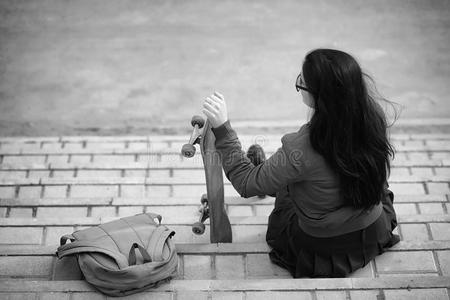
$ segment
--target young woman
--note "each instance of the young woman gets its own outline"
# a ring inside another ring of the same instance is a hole
[[[342,277],[366,265],[376,256],[399,241],[399,237],[392,233],[397,224],[393,203],[393,193],[388,189],[387,180],[390,169],[390,157],[394,155],[394,150],[388,139],[386,118],[382,109],[368,89],[366,78],[356,60],[345,52],[329,49],[317,49],[307,54],[296,82],[296,88],[302,95],[304,103],[314,109],[311,119],[296,132],[284,135],[281,140],[282,146],[267,160],[255,167],[242,151],[240,142],[227,117],[227,109],[223,96],[218,93],[207,97],[203,105],[203,111],[211,122],[216,139],[216,147],[222,157],[224,171],[234,187],[242,197],[261,195],[276,195],[275,207],[269,218],[266,240],[271,248],[270,257],[273,262],[289,270],[293,277]]]

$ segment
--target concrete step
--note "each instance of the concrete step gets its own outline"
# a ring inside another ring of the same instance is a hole
[[[206,191],[205,181],[202,174],[203,170],[198,170],[197,174],[189,170],[183,176],[175,177],[165,174],[153,177],[101,177],[102,173],[98,173],[98,177],[80,178],[71,177],[65,178],[63,176],[53,177],[15,178],[0,178],[0,198],[61,197],[146,197],[152,198],[156,197],[199,196]],[[430,176],[398,175],[390,177],[389,182],[391,190],[396,194],[413,194],[417,195],[434,194],[450,194],[449,179],[448,175],[439,176],[435,175]],[[225,196],[239,196],[231,183],[224,178]]]
[[[0,235],[2,239],[0,243],[5,244],[20,244],[49,245],[58,243],[60,236],[84,228],[96,225],[117,219],[117,217],[75,217],[70,215],[78,213],[74,207],[67,210],[58,209],[48,212],[54,216],[38,218],[0,218]],[[450,240],[450,214],[429,214],[427,215],[398,215],[399,226],[396,230],[403,240],[421,241],[434,240]],[[177,233],[173,240],[178,243],[209,243],[209,221],[206,222],[206,229],[204,235],[195,235],[192,231],[192,223],[198,220],[194,215],[183,214],[181,209],[175,207],[162,212],[163,222]],[[267,216],[249,216],[247,217],[230,217],[234,242],[243,243],[264,242],[267,228]],[[151,212],[159,212],[155,210]]]
[[[112,164],[96,163],[92,162],[74,166],[76,165],[67,164],[58,166],[57,164],[39,165],[34,164],[32,165],[27,164],[19,166],[7,165],[0,165],[0,172],[1,178],[8,179],[41,178],[89,178],[102,177],[113,178],[117,177],[132,178],[136,177],[159,178],[183,178],[187,177],[204,178],[203,164],[187,165],[181,162],[177,165],[161,162],[149,166],[148,163]],[[413,176],[417,177],[450,176],[450,167],[425,165],[417,166],[412,166],[408,165],[402,166],[394,165],[391,169],[391,177],[405,176],[407,178]]]
[[[206,243],[202,244],[190,243],[176,243],[177,253],[180,255],[227,255],[250,254],[268,254],[270,251],[270,247],[264,242],[259,243]],[[45,245],[29,245],[7,244],[0,244],[0,256],[55,256],[55,252],[59,244]],[[432,241],[401,241],[394,246],[385,250],[388,252],[421,251],[423,250],[438,251],[450,250],[450,240],[436,240]]]
[[[42,136],[4,136],[0,137],[0,148],[2,144],[13,143],[81,143],[85,142],[100,143],[113,143],[117,142],[121,143],[132,142],[146,142],[150,141],[155,142],[165,142],[178,141],[183,142],[187,139],[184,133],[182,134],[173,134],[127,135],[108,135],[110,136],[92,135]],[[393,140],[407,141],[412,140],[450,140],[450,134],[447,132],[421,132],[419,129],[417,132],[405,133],[391,133],[389,137]],[[241,139],[247,138],[252,139],[258,136],[279,137],[286,133],[281,132],[277,133],[252,133],[249,134],[243,133],[239,135]],[[262,129],[268,123],[265,121],[260,123]],[[234,127],[239,131],[240,128],[234,123]],[[188,127],[186,132],[190,133],[191,128]],[[446,119],[447,125],[450,119]],[[425,124],[419,126],[422,127],[427,125]]]
[[[176,135],[142,135],[134,136],[130,135],[108,136],[62,136],[58,137],[54,136],[41,137],[37,136],[24,137],[0,137],[0,148],[6,148],[12,144],[19,144],[26,148],[46,148],[46,146],[54,144],[61,145],[61,148],[72,147],[75,143],[81,148],[96,148],[100,147],[104,144],[117,148],[130,148],[136,145],[133,143],[141,144],[164,143],[160,147],[170,147],[172,143],[185,143],[190,137],[185,133]],[[450,140],[450,133],[418,133],[402,134],[396,133],[390,134],[390,138],[394,143],[411,144],[419,143],[417,141],[426,141],[424,145],[432,145],[436,141],[441,141]],[[244,142],[255,142],[266,143],[269,141],[274,141],[279,142],[281,137],[288,132],[270,133],[263,132],[259,133],[241,133],[237,130],[240,140]]]
[[[198,154],[191,158],[185,158],[178,154],[132,154],[128,155],[108,154],[91,154],[57,155],[4,155],[0,156],[0,170],[4,171],[13,170],[61,170],[90,169],[123,170],[134,169],[138,170],[145,169],[153,170],[170,169],[178,170],[202,168],[203,164],[201,156]],[[414,152],[399,152],[391,163],[393,168],[407,168],[411,167],[424,168],[446,168],[450,167],[450,152],[436,152],[424,153]]]
[[[398,276],[387,278],[353,278],[319,279],[272,279],[236,280],[173,280],[154,289],[125,298],[128,299],[151,299],[166,300],[197,299],[201,300],[212,299],[262,300],[271,299],[303,299],[307,300],[320,299],[349,299],[353,300],[380,299],[392,300],[403,299],[426,299],[447,300],[449,295],[448,290],[450,280],[448,276],[435,277]],[[84,281],[47,281],[1,280],[0,285],[0,296],[7,299],[23,297],[19,299],[61,299],[107,299],[107,297],[98,293],[94,288]]]
[[[109,205],[113,206],[160,205],[194,205],[199,204],[200,197],[181,196],[175,197],[102,197],[91,196],[93,197],[50,197],[0,198],[0,206],[9,206],[13,207],[30,206],[98,206]],[[445,203],[450,202],[447,194],[429,194],[425,195],[409,194],[399,194],[394,196],[394,203]],[[264,198],[254,197],[245,198],[237,196],[225,196],[225,204],[232,205],[273,205],[275,201],[275,197],[265,196]]]
[[[97,225],[101,223],[108,222],[117,219],[117,217],[69,217],[56,216],[52,217],[32,218],[0,218],[0,226],[30,226],[77,225]],[[429,223],[450,223],[450,214],[435,214],[427,215],[423,215],[401,215],[396,218],[400,224]],[[266,216],[238,216],[229,218],[232,225],[262,225],[266,224],[267,218]],[[165,218],[163,214],[163,219],[166,225],[189,225],[193,217],[189,216],[179,215],[175,217],[170,216]]]
[[[290,274],[270,261],[268,254],[270,248],[264,243],[201,244],[183,244],[176,244],[177,252],[179,256],[179,274],[176,278],[185,280],[198,279],[240,279],[244,280],[260,278],[291,278]],[[348,277],[353,278],[363,277],[367,278],[390,277],[402,275],[439,277],[450,275],[450,270],[447,264],[450,257],[450,241],[407,242],[401,241],[361,269],[354,272]],[[76,271],[77,267],[76,259],[59,259],[54,255],[58,245],[44,246],[34,246],[0,245],[1,278],[20,278],[38,280],[67,280],[82,279],[81,275]]]
[[[165,216],[165,219],[177,218],[181,215],[193,221],[199,217],[198,210],[200,206],[199,197],[170,197],[148,198],[115,197],[107,198],[100,197],[84,198],[71,197],[65,198],[0,198],[0,218],[14,218],[51,217],[56,211],[62,217],[121,217],[148,211],[156,212]],[[445,195],[399,195],[395,197],[394,205],[397,215],[436,214],[448,214],[450,207],[450,203]],[[247,216],[269,216],[274,207],[275,199],[271,197],[260,198],[256,197],[247,198],[235,197],[226,197],[225,202],[228,215],[232,217]]]
[[[174,205],[198,205],[200,197],[188,197],[184,196],[174,197],[100,197],[91,196],[93,197],[46,197],[14,198],[0,198],[0,206],[20,207],[31,206],[105,206],[103,205],[118,206],[167,205],[171,206]],[[447,194],[430,194],[426,195],[408,194],[399,194],[394,196],[394,203],[417,203],[421,204],[430,203],[445,203],[450,202]],[[275,197],[265,196],[264,198],[254,197],[244,198],[237,196],[225,196],[225,204],[230,205],[273,205],[275,201]]]
[[[182,147],[188,141],[189,137],[186,137],[182,140],[154,141],[139,141],[135,142],[131,141],[93,142],[41,142],[37,141],[26,143],[0,143],[0,155],[40,155],[45,154],[52,155],[65,154],[80,155],[93,153],[94,154],[175,154],[179,155]],[[450,148],[449,143],[450,139],[440,140],[427,140],[420,139],[416,140],[393,140],[393,144],[397,152],[449,152]],[[246,149],[252,144],[256,143],[262,146],[266,153],[271,153],[277,150],[281,145],[281,136],[266,136],[261,135],[252,137],[244,136],[239,138],[244,149]]]
[[[192,163],[202,163],[199,153],[192,159],[183,159],[180,154],[181,147],[187,140],[188,136],[158,136],[124,137],[118,136],[116,137],[90,137],[44,138],[0,138],[0,165],[2,169],[13,168],[26,168],[28,162],[32,167],[59,168],[67,167],[84,168],[83,163],[92,163],[101,165],[110,163],[129,164],[133,167],[138,168],[150,161],[152,168],[171,167],[164,164],[171,161],[176,163],[185,162],[187,167]],[[450,158],[450,134],[436,134],[422,135],[394,135],[393,139],[397,154],[392,165],[413,166],[429,165],[436,166],[447,166]],[[244,150],[252,144],[257,143],[264,147],[268,156],[281,146],[280,135],[239,135]],[[162,166],[153,166],[157,163],[163,163]]]
[[[165,134],[143,135],[111,135],[107,136],[95,135],[81,135],[59,136],[4,136],[0,137],[0,144],[17,143],[33,144],[34,143],[90,143],[115,143],[138,142],[166,142],[177,141],[182,142],[188,139],[184,133],[182,134]],[[416,133],[391,133],[390,136],[391,140],[407,141],[414,140],[446,140],[450,139],[450,134],[447,132],[438,132],[426,133],[417,131]],[[284,134],[284,132],[270,133],[265,132],[260,134],[256,133],[244,133],[240,134],[240,139],[253,139],[260,136],[273,138],[280,137]],[[190,133],[191,128],[188,127],[186,132]],[[237,128],[235,124],[233,126]]]
[[[1,178],[0,183],[1,186],[19,185],[86,185],[90,184],[99,185],[116,185],[120,184],[131,185],[203,185],[205,184],[204,176],[180,176],[178,177],[157,178],[143,177],[108,177],[98,178],[94,177],[58,178],[49,178],[45,177],[39,178]],[[450,176],[445,176],[433,175],[429,176],[399,175],[389,176],[389,183],[416,183],[435,182],[448,183],[450,180]],[[224,177],[224,185],[231,185],[231,183]]]

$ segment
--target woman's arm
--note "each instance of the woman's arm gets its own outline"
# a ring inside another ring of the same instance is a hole
[[[287,140],[287,136],[282,137],[282,147],[277,150],[270,158],[258,166],[254,166],[242,150],[241,144],[228,119],[224,124],[212,130],[216,137],[216,141],[215,146],[221,157],[223,166],[226,176],[241,196],[245,198],[258,195],[267,195],[274,194],[278,191],[286,186],[290,183],[303,180],[304,175],[304,167],[302,161],[302,151],[295,149],[290,149]]]
[[[259,195],[269,195],[275,193],[290,183],[302,180],[304,175],[304,166],[302,162],[303,151],[293,148],[289,142],[289,135],[285,135],[282,139],[282,147],[277,150],[270,158],[258,166],[254,166],[242,150],[241,144],[227,117],[227,110],[225,101],[222,95],[216,93],[205,99],[204,106],[204,112],[213,126],[212,130],[216,137],[216,148],[220,155],[222,160],[222,164],[226,175],[234,187],[242,197],[249,197]]]

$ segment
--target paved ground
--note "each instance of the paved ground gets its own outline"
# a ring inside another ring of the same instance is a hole
[[[450,285],[450,204],[449,200],[450,156],[450,134],[436,130],[432,133],[395,133],[392,137],[398,151],[395,159],[389,183],[396,196],[394,205],[398,214],[400,243],[346,279],[291,279],[286,271],[271,264],[267,255],[268,249],[264,241],[268,215],[273,207],[274,199],[241,199],[225,179],[225,187],[227,209],[233,228],[233,244],[209,244],[208,227],[205,235],[197,236],[192,233],[190,224],[198,218],[197,210],[200,196],[205,190],[201,159],[198,153],[191,159],[182,158],[178,153],[187,136],[178,135],[98,137],[94,136],[60,137],[0,138],[0,299],[105,299],[73,272],[73,262],[67,262],[64,269],[54,253],[61,235],[117,218],[142,212],[155,212],[163,214],[163,222],[176,231],[175,240],[180,257],[179,276],[170,283],[129,299],[294,299],[436,299],[449,299]],[[263,135],[239,134],[245,148],[256,141],[263,145],[269,155],[279,147],[281,134]]]
[[[283,1],[275,5],[270,1],[221,1],[213,4],[202,0],[187,1],[56,1],[16,1],[0,0],[0,135],[121,134],[146,134],[157,125],[169,125],[172,130],[200,111],[201,99],[216,89],[228,98],[231,119],[236,120],[291,120],[304,119],[306,111],[293,87],[305,53],[315,47],[337,47],[353,53],[378,82],[382,94],[406,106],[402,117],[448,117],[450,113],[448,101],[450,76],[450,6],[448,0],[418,1],[401,0],[397,1]]]

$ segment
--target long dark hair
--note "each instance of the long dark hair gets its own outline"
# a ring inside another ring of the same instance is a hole
[[[330,49],[316,49],[306,55],[302,69],[304,81],[314,98],[314,112],[309,123],[310,129],[310,139],[312,147],[325,158],[327,162],[339,176],[341,195],[346,203],[357,208],[366,208],[379,203],[384,192],[384,187],[390,172],[390,157],[394,157],[394,149],[389,140],[387,131],[388,126],[385,114],[373,92],[369,90],[367,79],[373,83],[369,76],[364,74],[356,60],[350,55],[341,51]]]

